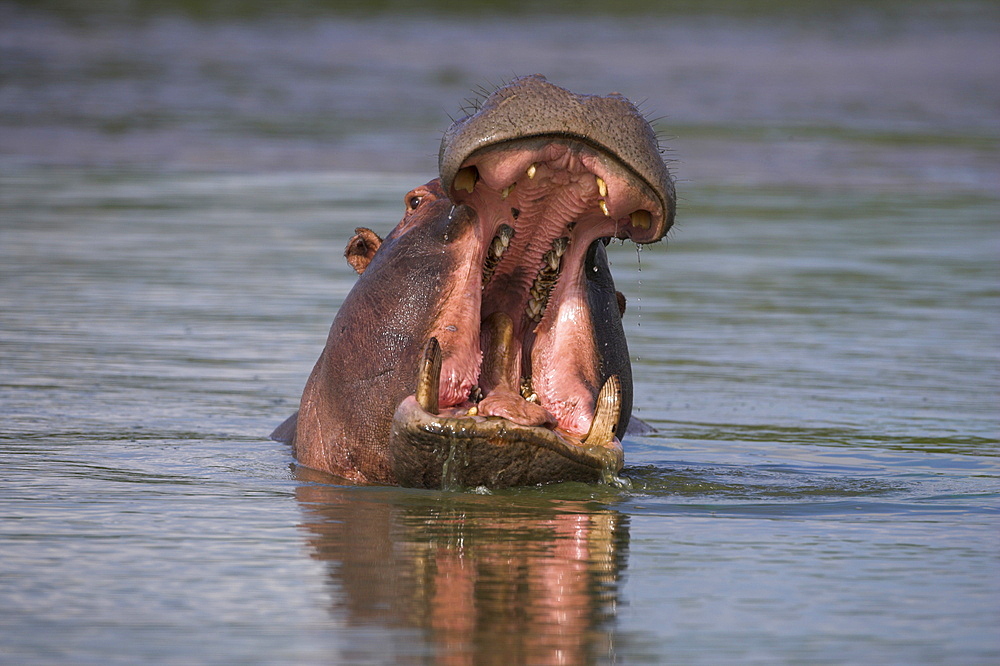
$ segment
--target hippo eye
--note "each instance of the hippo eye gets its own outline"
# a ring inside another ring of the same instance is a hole
[[[408,201],[408,206],[410,210],[416,209],[422,201],[422,197],[418,196],[412,196]]]

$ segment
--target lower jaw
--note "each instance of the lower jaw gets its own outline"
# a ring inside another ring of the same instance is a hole
[[[592,445],[566,434],[548,428],[519,425],[503,418],[433,414],[423,409],[415,396],[408,396],[398,407],[394,415],[390,440],[393,469],[397,482],[404,486],[449,489],[464,487],[499,488],[571,481],[588,482],[613,480],[622,469],[624,458],[621,442],[616,438],[601,445]]]

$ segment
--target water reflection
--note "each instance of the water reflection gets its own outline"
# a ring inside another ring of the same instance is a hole
[[[590,501],[565,501],[511,495],[498,496],[304,484],[296,488],[313,556],[325,562],[333,588],[332,613],[349,628],[376,627],[417,630],[422,637],[401,656],[426,657],[440,664],[506,663],[583,664],[605,659],[614,652],[614,615],[628,547],[628,517]],[[330,481],[305,470],[297,472],[302,482]]]

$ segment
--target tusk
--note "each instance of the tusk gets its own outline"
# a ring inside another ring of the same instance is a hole
[[[481,365],[480,380],[483,384],[484,392],[488,392],[497,387],[510,386],[519,375],[519,357],[514,345],[514,325],[512,319],[505,312],[499,311],[492,314],[482,322],[481,329],[485,344]]]
[[[651,227],[652,220],[650,212],[645,210],[640,209],[630,214],[631,224],[640,229],[647,230]]]
[[[621,407],[621,385],[617,375],[613,375],[607,379],[597,398],[595,408],[595,415],[589,432],[584,440],[585,446],[605,446],[613,440],[619,422]]]
[[[456,190],[464,190],[471,194],[474,190],[476,184],[478,180],[478,170],[473,166],[463,168],[455,174],[453,186]]]
[[[426,344],[418,372],[416,394],[416,399],[425,412],[436,415],[439,409],[439,399],[440,377],[442,362],[442,355],[439,343],[436,337],[431,337]]]

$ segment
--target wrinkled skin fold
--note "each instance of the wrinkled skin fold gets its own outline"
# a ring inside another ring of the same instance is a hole
[[[506,486],[613,478],[625,462],[621,442],[631,414],[632,375],[622,321],[626,300],[615,288],[604,247],[612,237],[647,244],[661,239],[674,221],[674,190],[652,128],[630,102],[615,94],[603,97],[573,94],[536,76],[516,80],[487,97],[476,112],[455,122],[442,139],[438,178],[406,194],[404,218],[383,241],[371,230],[358,228],[344,255],[361,276],[334,319],[325,347],[304,389],[299,411],[271,435],[290,444],[300,464],[357,482],[421,487]]]

